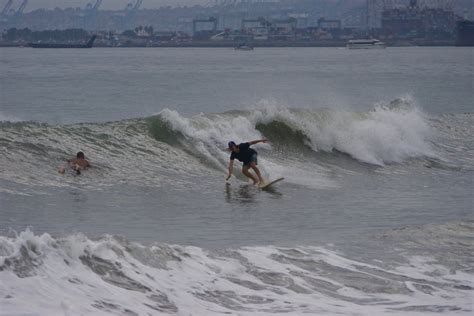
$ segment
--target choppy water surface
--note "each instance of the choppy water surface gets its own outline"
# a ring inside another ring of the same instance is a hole
[[[472,49],[438,48],[391,48],[381,51],[356,52],[340,49],[258,49],[251,53],[222,49],[128,49],[58,50],[1,49],[0,166],[0,306],[8,314],[199,315],[335,314],[382,315],[471,314],[474,290],[474,228],[473,205],[474,135]],[[266,137],[271,142],[257,145],[261,170],[268,179],[284,176],[285,180],[266,193],[248,184],[235,167],[236,175],[227,185],[224,180],[229,153],[224,150],[228,140],[245,141]],[[84,151],[94,167],[80,175],[56,173],[57,167],[78,150]]]

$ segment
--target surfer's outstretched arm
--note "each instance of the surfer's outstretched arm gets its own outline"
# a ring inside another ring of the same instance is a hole
[[[259,139],[261,140],[256,140],[248,142],[251,146],[252,145],[262,142],[262,143],[266,143],[267,141],[267,139]]]
[[[235,162],[231,159],[230,161],[229,159],[228,170],[228,175],[226,179],[227,180],[229,180],[232,175],[233,171],[233,162]]]

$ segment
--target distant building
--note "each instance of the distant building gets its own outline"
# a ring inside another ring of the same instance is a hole
[[[217,34],[217,24],[218,22],[216,18],[212,17],[208,18],[210,19],[199,19],[193,20],[193,38],[199,40],[209,40],[213,35]]]
[[[271,24],[272,25],[271,30],[269,37],[271,40],[282,41],[290,41],[295,39],[296,35],[296,19],[292,18],[288,18],[290,19],[273,20]]]
[[[289,19],[280,20],[276,20],[272,21],[272,25],[273,27],[278,33],[283,34],[293,34],[296,28],[297,20],[293,18],[289,18]]]
[[[337,39],[340,37],[341,29],[341,21],[339,20],[331,20],[323,18],[319,18],[321,19],[318,19],[318,27],[317,38],[322,39],[328,40],[329,39]]]
[[[297,13],[293,14],[289,14],[289,17],[295,19],[296,21],[296,28],[299,29],[303,29],[308,27],[309,25],[309,14],[305,13]]]
[[[456,27],[456,46],[468,46],[473,47],[474,45],[474,21],[458,21]]]
[[[269,34],[268,30],[268,26],[270,25],[265,19],[261,18],[257,19],[243,19],[242,22],[242,32],[245,34],[250,35],[256,40],[267,40]]]
[[[243,19],[241,24],[241,28],[245,30],[249,30],[262,27],[263,25],[262,20],[260,19]]]
[[[389,38],[406,38],[404,39],[417,38],[442,39],[452,38],[455,30],[456,23],[460,18],[451,11],[447,11],[441,8],[422,8],[412,5],[405,8],[398,8],[384,11],[382,14],[382,34]]]
[[[324,30],[340,29],[341,27],[341,21],[339,20],[329,20],[324,18],[320,18],[319,20],[318,18],[318,28]]]

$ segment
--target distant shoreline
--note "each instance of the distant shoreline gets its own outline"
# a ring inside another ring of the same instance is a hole
[[[214,41],[195,41],[193,42],[184,42],[174,43],[170,42],[162,43],[129,43],[119,46],[106,45],[101,43],[96,43],[93,48],[130,48],[134,47],[149,48],[234,48],[237,42],[229,41],[224,41],[220,42]],[[277,48],[292,47],[296,48],[313,47],[346,47],[346,41],[332,41],[310,42],[299,42],[267,41],[265,42],[251,42],[252,46],[256,48],[273,48],[271,47]],[[387,41],[387,47],[408,47],[412,46],[439,47],[456,46],[454,41],[433,41],[393,42]],[[0,47],[28,47],[27,43],[16,43],[0,42]]]

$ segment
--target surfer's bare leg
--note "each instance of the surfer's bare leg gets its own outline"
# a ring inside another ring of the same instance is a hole
[[[253,180],[253,184],[257,184],[258,183],[258,179],[252,174],[249,172],[249,168],[250,167],[246,166],[242,168],[242,173],[249,178]]]
[[[254,171],[256,174],[258,178],[260,183],[263,183],[264,181],[261,175],[260,171],[257,166],[255,162],[251,162],[250,165],[250,166]]]

